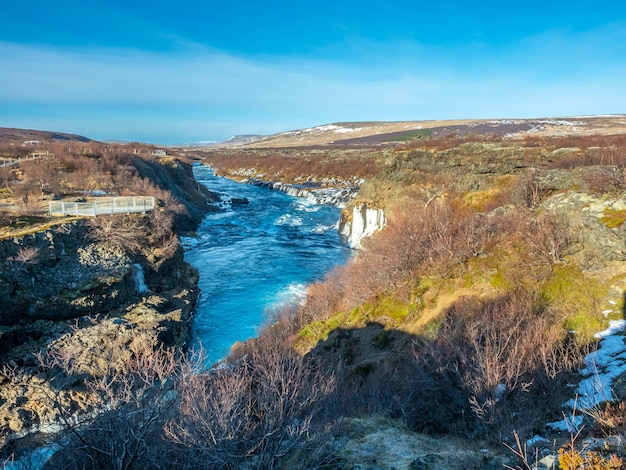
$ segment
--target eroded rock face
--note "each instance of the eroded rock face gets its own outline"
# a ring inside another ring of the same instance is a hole
[[[552,196],[542,203],[541,208],[551,210],[563,223],[564,233],[573,243],[569,254],[578,264],[587,269],[599,269],[604,267],[607,263],[615,261],[626,261],[626,225],[620,217],[626,217],[626,204],[626,193],[613,197],[598,197],[582,192],[568,192]]]
[[[111,309],[129,300],[134,293],[131,259],[121,250],[101,243],[89,243],[83,224],[73,223],[58,226],[43,232],[0,242],[3,263],[0,269],[0,325],[24,324],[41,319],[58,320],[93,314]]]
[[[60,369],[43,367],[40,360],[51,352],[71,359],[73,365],[88,374],[106,367],[121,367],[132,352],[142,348],[157,349],[163,346],[181,349],[187,338],[188,326],[197,297],[198,272],[184,261],[182,249],[178,247],[156,265],[145,261],[150,255],[150,247],[134,259],[115,246],[90,241],[83,226],[77,223],[63,225],[55,229],[0,243],[3,262],[0,273],[0,411],[0,449],[6,441],[36,430],[52,431],[59,420],[59,408],[88,413],[100,406],[81,388],[80,378],[61,392],[55,383],[68,381]],[[144,286],[139,287],[135,276],[139,265],[145,275]]]

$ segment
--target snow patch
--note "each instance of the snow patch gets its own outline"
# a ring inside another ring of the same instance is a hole
[[[611,320],[608,328],[595,334],[594,337],[600,340],[598,349],[586,356],[584,360],[585,366],[580,372],[584,377],[578,385],[576,392],[576,398],[569,400],[564,406],[572,411],[573,416],[577,410],[585,411],[593,408],[602,403],[613,399],[613,392],[612,387],[613,381],[626,372],[626,349],[625,336],[621,334],[626,328],[626,320]],[[549,427],[555,430],[572,432],[577,430],[582,423],[582,416],[578,415],[553,423],[548,423]]]
[[[318,134],[327,132],[342,133],[349,133],[356,132],[368,129],[370,129],[365,127],[345,127],[334,124],[328,124],[309,128],[304,128],[304,129],[288,131],[278,134],[278,136],[285,137],[300,136],[305,135]]]

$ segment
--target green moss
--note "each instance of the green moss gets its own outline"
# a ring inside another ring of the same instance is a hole
[[[433,279],[426,277],[422,278],[421,277],[419,284],[412,290],[412,294],[416,297],[420,297],[424,295],[428,290],[430,290],[434,283]]]
[[[491,277],[490,282],[493,287],[498,288],[505,288],[509,285],[505,277],[500,270],[496,270]]]
[[[587,343],[593,341],[593,334],[604,329],[606,327],[606,323],[602,317],[580,313],[568,318],[566,321],[566,326],[568,330],[574,332],[578,341],[582,343]]]
[[[400,326],[413,314],[419,310],[421,299],[417,296],[414,301],[408,302],[403,301],[392,294],[388,294],[375,299],[360,306],[346,313],[340,312],[326,319],[312,322],[305,326],[298,334],[298,343],[303,347],[312,347],[320,341],[325,341],[333,330],[340,328],[357,328],[362,327],[371,322],[377,322],[390,327]],[[422,289],[428,289],[422,285]]]
[[[593,278],[587,277],[577,265],[556,265],[551,276],[545,283],[541,292],[543,301],[560,316],[565,319],[564,324],[570,331],[574,331],[579,342],[585,343],[591,340],[594,333],[604,328],[607,320],[602,316],[600,303],[602,299],[608,295],[608,286]]]
[[[394,326],[397,326],[403,323],[417,307],[414,303],[405,303],[393,296],[388,296],[378,301],[372,310],[369,320],[379,321],[385,324],[390,323]]]
[[[626,220],[626,209],[617,210],[606,207],[603,212],[603,215],[600,219],[601,222],[609,228],[618,228],[622,226]]]
[[[300,340],[309,345],[313,345],[319,341],[327,340],[329,333],[341,325],[341,317],[344,314],[337,314],[325,320],[320,320],[312,322],[307,325],[299,332],[298,336]]]

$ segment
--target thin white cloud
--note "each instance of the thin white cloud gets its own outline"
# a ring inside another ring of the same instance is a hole
[[[197,45],[173,54],[124,49],[63,49],[0,43],[0,104],[45,110],[72,131],[70,118],[59,113],[68,107],[81,110],[77,126],[91,124],[100,131],[115,133],[116,125],[120,131],[162,135],[166,127],[171,134],[188,130],[189,137],[206,128],[201,137],[226,136],[240,132],[270,132],[342,120],[392,120],[471,117],[523,117],[622,112],[626,109],[625,81],[626,73],[626,28],[618,24],[605,29],[575,34],[562,31],[553,31],[506,45],[471,44],[455,49],[406,43],[345,45],[345,51],[333,60],[290,57],[237,57]],[[0,111],[1,125],[10,125],[11,115]]]

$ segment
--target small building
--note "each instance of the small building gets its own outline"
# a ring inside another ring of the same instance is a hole
[[[168,155],[168,151],[164,149],[157,149],[152,152],[153,157],[154,156],[164,156]]]

